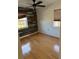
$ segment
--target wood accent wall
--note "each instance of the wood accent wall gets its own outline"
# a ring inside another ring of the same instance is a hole
[[[26,28],[19,30],[19,35],[20,37],[26,35],[33,33],[38,31],[37,20],[37,15],[35,14],[33,9],[25,8],[19,8],[18,13],[18,19],[25,17],[27,17],[28,21],[28,28]],[[21,33],[21,34],[20,35],[20,33]]]

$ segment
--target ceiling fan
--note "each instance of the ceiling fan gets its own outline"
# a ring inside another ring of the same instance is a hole
[[[32,0],[33,2],[32,6],[35,7],[45,7],[45,5],[39,5],[44,2],[40,1],[36,2],[36,0]]]
[[[26,8],[27,9],[29,9],[27,11],[30,9],[27,8],[33,7],[33,13],[36,14],[36,7],[47,7],[44,5],[39,5],[44,2],[40,1],[36,2],[36,0],[32,0],[33,2],[34,3],[30,5],[32,6],[24,7],[18,7],[19,12],[22,12],[22,10],[26,12]],[[28,12],[27,13],[31,12],[30,11]]]
[[[36,0],[32,0],[33,2],[33,4],[31,4],[31,8],[32,6],[35,12],[36,11],[36,7],[45,7],[45,5],[39,5],[44,2],[40,1],[36,2]]]

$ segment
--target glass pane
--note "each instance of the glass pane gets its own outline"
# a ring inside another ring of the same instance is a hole
[[[24,18],[22,18],[18,20],[18,27],[19,29],[28,28],[28,22],[26,17]]]

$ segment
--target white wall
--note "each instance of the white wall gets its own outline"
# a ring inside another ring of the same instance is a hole
[[[38,9],[37,11],[38,13],[37,12],[38,18],[38,23],[39,31],[46,34],[53,36],[60,37],[60,27],[55,27],[54,24],[54,20],[53,22],[54,18],[54,9],[58,9],[61,8],[60,3],[61,5],[60,1],[56,1],[55,3],[50,5],[47,7]]]

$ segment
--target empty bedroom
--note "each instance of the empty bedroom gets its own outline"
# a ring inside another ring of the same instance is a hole
[[[60,32],[61,13],[61,0],[18,0],[18,32],[19,40],[18,38],[19,43],[18,52],[19,50],[18,54],[19,54],[18,58],[19,56],[19,59],[60,59],[60,40],[61,42],[60,37],[61,33]]]

